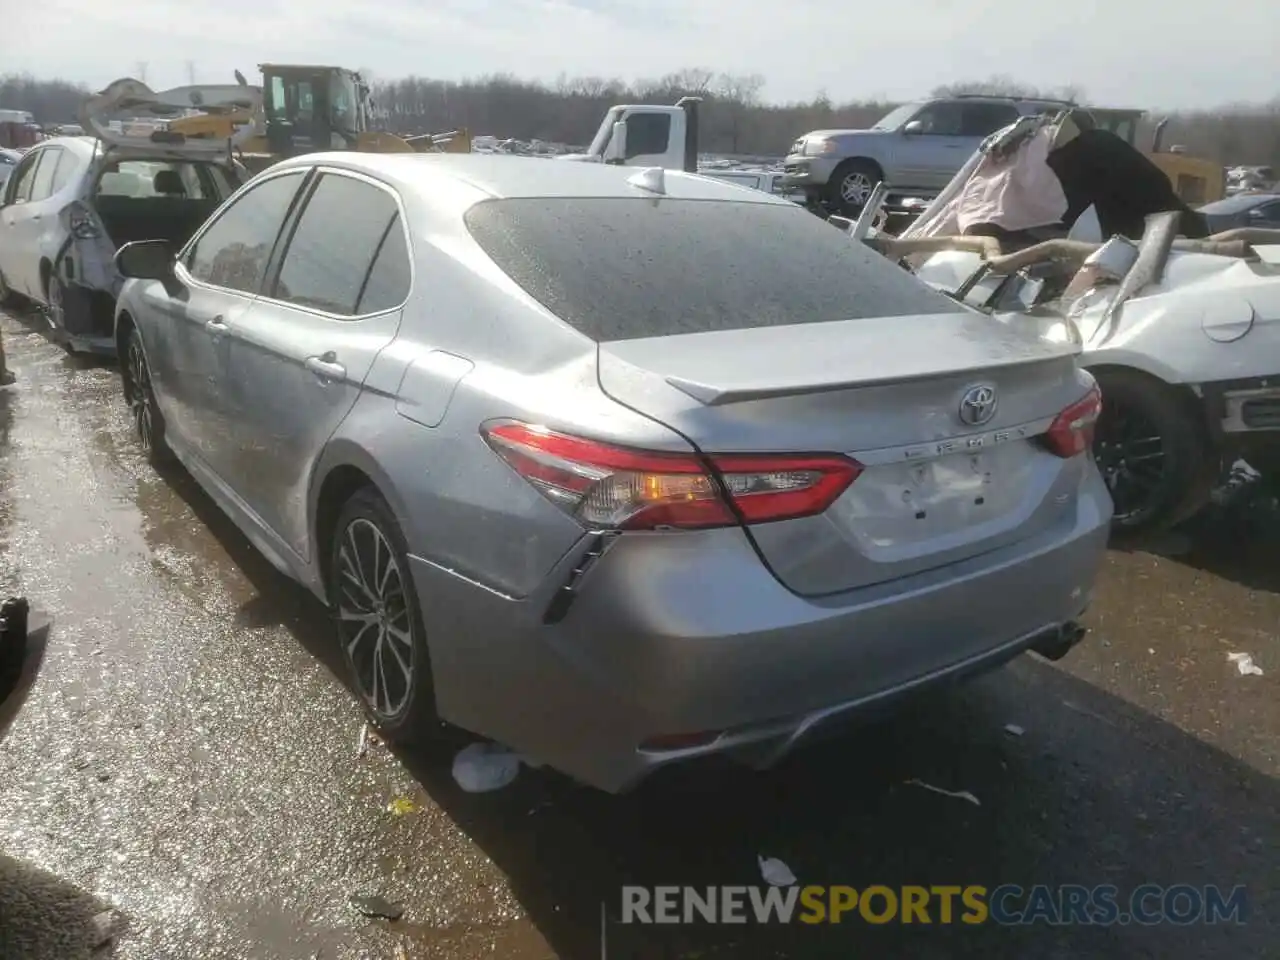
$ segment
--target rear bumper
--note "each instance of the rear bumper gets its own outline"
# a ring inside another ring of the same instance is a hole
[[[1280,375],[1200,384],[1198,390],[1204,399],[1207,411],[1220,432],[1228,436],[1244,434],[1267,434],[1280,441]]]
[[[1074,516],[1028,542],[900,581],[816,600],[790,594],[762,565],[740,530],[623,535],[576,582],[576,597],[560,620],[543,621],[551,602],[588,548],[583,543],[556,570],[543,593],[523,600],[508,599],[418,557],[412,563],[429,636],[440,712],[446,720],[503,742],[589,784],[610,791],[624,790],[661,765],[700,755],[723,753],[766,766],[830,722],[930,684],[992,667],[1038,645],[1048,653],[1088,604],[1105,550],[1112,505],[1099,475],[1088,470]],[[680,735],[696,735],[669,750]]]

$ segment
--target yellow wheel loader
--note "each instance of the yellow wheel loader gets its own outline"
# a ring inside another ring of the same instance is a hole
[[[357,72],[333,66],[261,64],[262,87],[253,86],[236,70],[236,85],[182,87],[156,94],[134,79],[119,79],[90,102],[102,124],[108,113],[139,111],[168,118],[166,137],[226,140],[244,166],[253,174],[282,159],[312,152],[344,150],[379,153],[441,151],[471,153],[471,140],[466,131],[409,138],[370,129],[375,107],[368,86]]]

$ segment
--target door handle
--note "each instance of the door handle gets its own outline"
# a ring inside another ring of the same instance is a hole
[[[318,377],[323,382],[335,381],[344,379],[346,375],[346,367],[337,361],[335,352],[329,351],[322,355],[309,357],[304,362],[305,367]]]
[[[205,324],[206,331],[212,336],[216,338],[229,332],[229,328],[222,315],[218,315]]]

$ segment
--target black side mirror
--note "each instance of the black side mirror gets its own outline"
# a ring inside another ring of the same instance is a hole
[[[164,280],[173,276],[174,256],[171,244],[164,240],[147,240],[126,243],[116,252],[114,260],[118,272],[126,278],[152,280]]]

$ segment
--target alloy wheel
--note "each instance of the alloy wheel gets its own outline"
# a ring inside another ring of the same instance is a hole
[[[338,590],[335,605],[342,646],[362,698],[379,720],[396,720],[406,709],[412,700],[416,651],[403,571],[384,532],[370,520],[359,518],[352,520],[343,532],[337,558]]]
[[[49,279],[47,290],[47,298],[46,319],[52,329],[61,332],[65,332],[63,297],[63,284],[56,275]]]
[[[1114,502],[1116,522],[1131,523],[1153,509],[1158,504],[1167,484],[1165,444],[1155,424],[1149,419],[1133,409],[1113,405],[1105,408],[1098,424],[1094,446],[1095,458]]]
[[[148,366],[141,345],[136,338],[129,344],[128,359],[128,366],[130,381],[129,405],[139,439],[145,449],[151,451],[153,447],[154,437],[154,418],[151,398],[152,390]]]
[[[874,185],[866,174],[859,172],[853,172],[846,175],[841,182],[840,187],[841,199],[846,203],[853,205],[864,205],[871,195]]]

